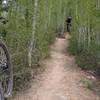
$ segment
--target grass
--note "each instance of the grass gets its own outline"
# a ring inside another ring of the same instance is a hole
[[[93,91],[94,89],[95,91],[95,85],[92,83],[93,82],[88,79],[84,78],[83,79],[82,78],[80,82],[84,85],[83,86],[88,89]]]

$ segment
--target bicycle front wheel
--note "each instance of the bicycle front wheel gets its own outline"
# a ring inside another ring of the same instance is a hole
[[[12,94],[13,84],[13,73],[11,65],[10,55],[8,50],[6,46],[3,42],[0,42],[0,81],[2,85],[2,87],[4,91],[4,97],[6,97],[6,98],[10,96]]]

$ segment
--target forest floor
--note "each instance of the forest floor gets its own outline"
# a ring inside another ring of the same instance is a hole
[[[39,74],[36,76],[35,77],[30,84],[31,84],[31,88],[27,90],[17,94],[13,99],[14,100],[100,100],[100,97],[98,96],[92,91],[85,87],[84,80],[85,82],[87,78],[85,73],[75,64],[75,57],[69,54],[68,50],[67,49],[69,44],[69,40],[70,36],[68,35],[66,35],[66,39],[58,38],[56,38],[56,40],[54,44],[50,47],[51,51],[50,52],[50,57],[43,61],[42,64],[42,66],[46,69],[40,74]]]

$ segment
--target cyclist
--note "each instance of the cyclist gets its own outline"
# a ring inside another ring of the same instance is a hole
[[[68,32],[72,31],[71,30],[71,27],[72,17],[70,16],[69,15],[66,19],[67,31]]]

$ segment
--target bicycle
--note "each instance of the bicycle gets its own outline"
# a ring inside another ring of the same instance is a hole
[[[67,31],[67,32],[71,32],[71,28],[72,24],[71,26],[72,19],[73,18],[69,16],[69,17],[66,18]]]
[[[8,98],[12,93],[13,87],[13,71],[11,66],[11,62],[10,55],[8,49],[5,44],[1,41],[0,42],[0,100],[4,100],[4,98]]]

